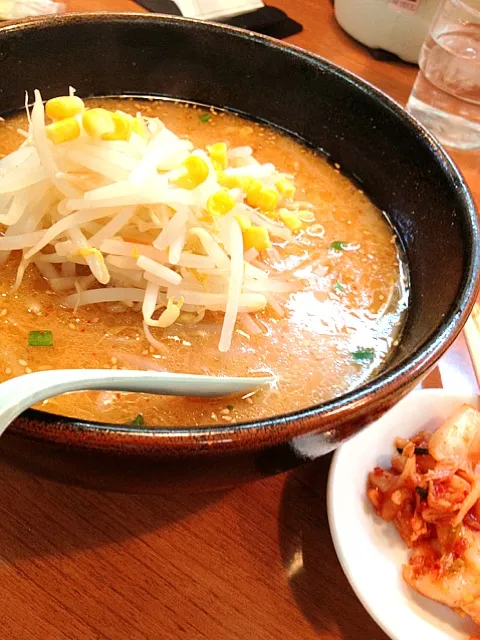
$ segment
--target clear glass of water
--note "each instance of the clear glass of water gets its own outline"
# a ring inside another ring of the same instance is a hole
[[[434,18],[420,54],[419,64],[420,69],[407,104],[408,111],[423,123],[444,145],[462,150],[480,149],[480,0],[443,0]]]

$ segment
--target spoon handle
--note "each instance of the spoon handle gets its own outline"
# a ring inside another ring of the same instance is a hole
[[[235,377],[217,377],[187,374],[179,374],[162,372],[94,369],[66,369],[35,372],[14,378],[0,384],[0,436],[14,419],[29,407],[48,398],[74,391],[87,390],[106,390],[142,392],[164,395],[206,397],[218,397],[251,391],[273,381],[270,377],[247,378]]]

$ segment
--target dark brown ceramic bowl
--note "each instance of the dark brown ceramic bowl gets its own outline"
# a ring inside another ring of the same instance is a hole
[[[363,184],[363,188],[388,215],[403,243],[410,269],[412,287],[409,314],[401,343],[387,366],[369,383],[330,402],[290,414],[251,423],[200,428],[155,429],[85,423],[30,410],[17,420],[1,441],[3,456],[35,472],[106,489],[137,491],[186,486],[195,489],[219,487],[284,470],[303,460],[321,456],[390,408],[426,374],[459,333],[475,298],[479,268],[479,231],[475,209],[465,184],[447,156],[434,140],[392,100],[359,79],[320,58],[277,41],[232,28],[155,15],[89,14],[8,24],[0,29],[0,112],[7,112],[23,106],[25,90],[40,88],[45,99],[64,93],[70,83],[81,95],[156,94],[227,108],[284,129],[323,151]]]

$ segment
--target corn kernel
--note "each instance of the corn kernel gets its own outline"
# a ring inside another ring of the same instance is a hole
[[[178,186],[185,189],[191,190],[197,187],[205,181],[208,176],[209,172],[208,166],[202,158],[198,156],[191,155],[183,162],[183,166],[185,173],[176,180]]]
[[[250,219],[246,216],[241,214],[238,214],[234,216],[234,217],[239,225],[242,232],[244,232],[244,231],[252,226]]]
[[[271,247],[271,243],[269,237],[268,230],[264,227],[252,226],[243,231],[244,247],[246,250],[253,248],[260,252],[266,249]]]
[[[46,115],[53,120],[62,120],[66,118],[73,117],[81,113],[84,109],[84,103],[78,96],[61,96],[47,101],[45,107]]]
[[[279,195],[277,191],[271,188],[265,186],[257,180],[253,180],[247,191],[247,202],[250,206],[261,209],[263,211],[271,211],[275,209],[278,203]]]
[[[279,214],[280,219],[286,227],[294,233],[298,232],[302,227],[302,222],[298,216],[294,213],[285,209],[280,209]]]
[[[115,129],[115,123],[111,112],[102,108],[95,108],[86,111],[83,116],[82,121],[83,126],[87,134],[92,137],[100,138],[106,134],[114,133]]]
[[[217,179],[220,185],[226,188],[231,189],[236,188],[240,188],[246,193],[251,184],[254,180],[254,178],[247,176],[231,176],[226,174],[222,171],[217,173]],[[259,184],[261,184],[258,180]]]
[[[295,197],[295,187],[291,181],[287,179],[283,178],[276,182],[276,187],[282,197],[287,199],[291,199]]]
[[[260,193],[263,186],[262,182],[256,178],[250,177],[245,183],[245,191],[247,195],[247,202],[249,197],[251,198],[255,198],[256,194]]]
[[[110,133],[105,133],[100,137],[104,140],[120,140],[129,141],[133,128],[133,122],[134,118],[128,114],[119,111],[111,114],[114,126],[114,131]]]
[[[76,139],[80,134],[80,128],[79,124],[75,118],[72,117],[59,120],[46,126],[46,132],[47,136],[54,144],[58,144],[70,141]]]
[[[253,186],[251,185],[256,182],[256,181],[257,180],[250,176],[238,176],[237,179],[238,183],[238,187],[239,187],[246,193],[248,193],[249,189]]]
[[[232,196],[228,192],[224,190],[220,190],[210,196],[207,201],[206,205],[206,209],[208,213],[212,216],[221,216],[225,215],[231,211],[235,206],[236,202]]]
[[[226,174],[222,171],[217,171],[217,180],[220,186],[230,189],[234,188],[238,186],[236,179],[234,176],[230,176]]]
[[[221,170],[226,169],[228,165],[227,152],[227,147],[225,143],[221,142],[206,147],[213,164],[216,170]]]

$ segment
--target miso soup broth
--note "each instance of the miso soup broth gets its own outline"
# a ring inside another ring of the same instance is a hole
[[[70,189],[67,195],[45,195],[41,181],[27,189],[39,189],[38,206],[27,213],[33,224],[18,228],[27,214],[19,212],[20,222],[0,227],[0,324],[1,328],[0,381],[32,371],[61,368],[147,369],[217,375],[273,374],[278,381],[274,387],[242,397],[216,400],[192,399],[111,392],[76,393],[45,401],[38,409],[81,419],[115,423],[137,422],[160,427],[231,423],[268,417],[313,405],[341,395],[368,380],[388,358],[400,335],[407,304],[407,274],[397,241],[385,217],[356,185],[318,154],[280,132],[231,114],[166,101],[114,98],[85,101],[85,109],[101,108],[160,119],[171,132],[193,143],[192,149],[206,150],[205,162],[215,169],[223,194],[212,213],[212,200],[197,224],[208,230],[233,262],[233,249],[222,235],[222,220],[240,210],[234,232],[243,235],[243,254],[257,280],[240,292],[239,307],[228,350],[218,349],[228,302],[195,308],[196,293],[212,293],[213,299],[231,288],[227,267],[197,268],[175,264],[172,246],[158,246],[168,254],[168,288],[158,290],[164,273],[144,262],[159,295],[151,313],[152,324],[162,313],[175,319],[166,327],[150,325],[144,332],[141,296],[92,304],[77,304],[84,292],[111,286],[116,277],[123,291],[146,289],[138,259],[149,242],[142,234],[155,238],[170,221],[168,209],[147,209],[150,203],[133,204],[144,218],[133,228],[128,220],[106,243],[94,249],[88,244],[118,214],[109,209],[107,219],[92,218],[65,232],[26,261],[19,250],[7,252],[2,239],[49,228],[57,220],[83,208],[75,192],[103,188],[115,182],[110,165],[92,178],[81,151],[98,144],[88,139],[62,167]],[[28,123],[24,112],[0,121],[0,154],[5,157],[25,142]],[[187,259],[193,252],[208,259],[201,235],[184,228],[172,241]],[[168,167],[158,173],[186,190],[193,188],[184,181],[196,175],[198,165],[180,159],[180,169]],[[114,138],[105,148],[125,155],[118,181],[128,181],[133,153]],[[250,199],[244,182],[234,183],[252,168],[265,183]],[[58,151],[77,141],[53,138],[66,133],[63,123],[50,136]],[[92,273],[92,263],[108,271],[111,281],[101,285]],[[118,256],[110,253],[119,242],[131,243],[134,252]],[[193,282],[191,297],[178,293],[180,274],[184,282]],[[261,177],[271,171],[270,162],[283,177],[275,183]],[[12,201],[0,194],[4,214],[11,217]],[[47,346],[36,346],[34,330],[48,336]],[[58,213],[42,218],[41,207],[50,207]],[[273,282],[264,291],[260,270]],[[254,307],[263,295],[265,308]],[[282,226],[281,238],[276,236],[275,225]],[[226,212],[231,201],[239,208]],[[22,250],[25,259],[33,243]],[[276,189],[272,204],[266,201]],[[60,253],[48,261],[54,250]]]

